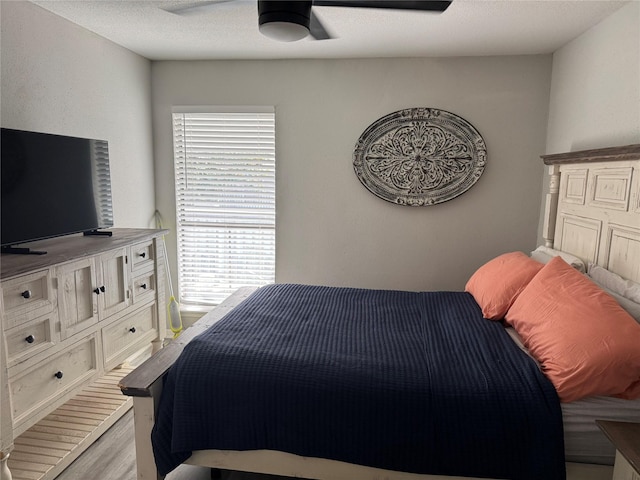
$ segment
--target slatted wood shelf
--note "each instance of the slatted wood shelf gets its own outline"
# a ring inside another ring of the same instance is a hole
[[[70,464],[99,437],[132,407],[132,399],[122,394],[118,385],[122,379],[132,371],[132,367],[123,367],[111,371],[84,388],[75,396],[15,439],[14,448],[9,457],[8,464],[14,480],[52,480]]]

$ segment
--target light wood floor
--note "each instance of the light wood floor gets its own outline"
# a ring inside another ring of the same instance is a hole
[[[65,470],[55,480],[87,480],[91,479],[110,480],[136,480],[136,464],[134,440],[133,410],[130,410]],[[167,476],[165,480],[210,480],[211,476],[208,468],[186,465],[181,465]],[[282,477],[234,472],[222,472],[222,480],[290,480]]]

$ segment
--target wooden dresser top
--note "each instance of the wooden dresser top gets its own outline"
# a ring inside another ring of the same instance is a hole
[[[159,229],[114,228],[106,231],[112,231],[112,236],[85,236],[81,234],[75,234],[22,244],[21,247],[27,247],[33,250],[42,250],[48,252],[43,255],[2,254],[0,258],[0,279],[3,280],[30,272],[48,268],[54,265],[79,259],[147,240],[164,235],[169,230]]]

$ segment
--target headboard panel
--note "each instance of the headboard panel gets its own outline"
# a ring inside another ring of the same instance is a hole
[[[628,279],[640,282],[640,144],[542,156],[545,164],[549,165],[550,189],[546,202],[543,235],[547,246],[571,253],[583,259],[600,265]]]

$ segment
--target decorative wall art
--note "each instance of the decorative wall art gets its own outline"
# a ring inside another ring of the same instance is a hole
[[[358,139],[353,156],[353,164],[355,172],[362,184],[375,195],[392,203],[409,206],[426,206],[446,202],[464,193],[476,183],[484,171],[487,155],[485,142],[477,130],[466,120],[452,113],[443,110],[430,108],[411,108],[394,112],[379,119],[369,126]]]

